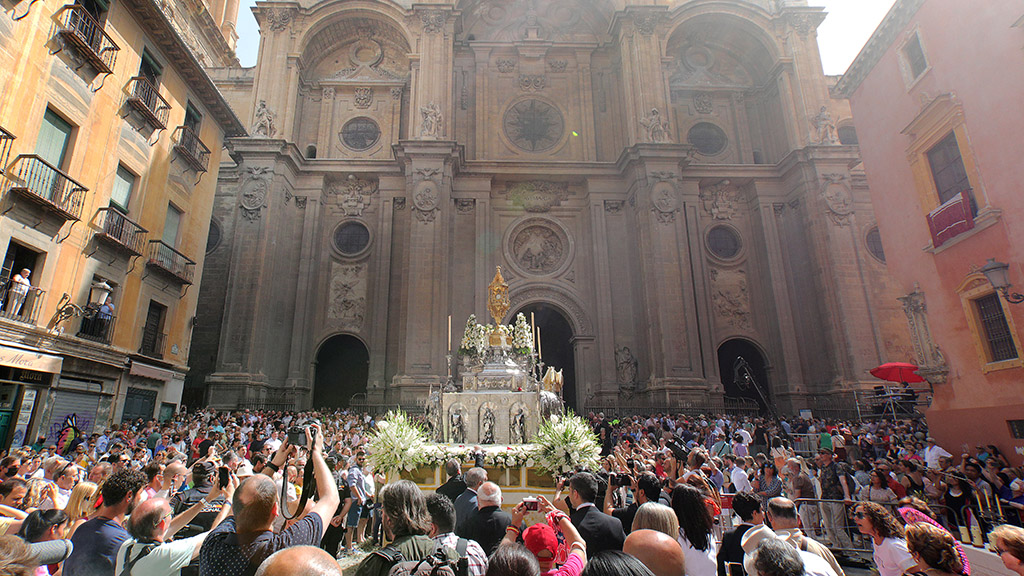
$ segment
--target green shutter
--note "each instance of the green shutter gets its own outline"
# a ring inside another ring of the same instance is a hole
[[[169,204],[165,220],[165,224],[162,237],[164,243],[172,247],[177,247],[177,240],[182,214],[180,210]]]
[[[36,146],[36,154],[58,169],[62,169],[72,130],[72,126],[47,108],[40,130]]]
[[[123,166],[119,165],[115,175],[115,179],[111,194],[111,203],[121,209],[122,211],[127,212],[132,191],[134,186],[135,176],[130,172],[126,170]]]

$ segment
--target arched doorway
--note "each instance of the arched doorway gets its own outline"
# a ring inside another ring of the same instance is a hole
[[[366,392],[368,379],[369,355],[366,346],[357,338],[350,335],[337,335],[330,338],[322,344],[316,358],[315,375],[313,394],[313,409],[348,407],[353,394]]]
[[[509,318],[514,319],[518,313],[524,314],[528,323],[533,313],[536,326],[540,328],[541,338],[540,346],[546,371],[547,366],[553,366],[557,370],[562,370],[564,381],[562,396],[565,406],[574,410],[578,410],[576,391],[575,368],[575,354],[573,340],[574,333],[571,325],[563,313],[558,308],[545,304],[539,303],[524,306]]]
[[[732,398],[744,398],[756,401],[763,411],[768,409],[766,402],[771,402],[770,393],[770,388],[767,375],[765,358],[757,346],[745,339],[731,339],[721,344],[718,350],[719,368],[725,396]],[[749,372],[752,382],[746,377]]]

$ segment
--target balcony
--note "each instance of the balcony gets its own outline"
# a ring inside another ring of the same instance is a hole
[[[177,128],[173,135],[174,151],[180,154],[185,161],[197,172],[206,172],[208,168],[210,150],[205,146],[191,127],[183,125]]]
[[[117,54],[119,48],[104,30],[102,25],[96,21],[83,5],[77,4],[63,6],[55,15],[59,26],[58,33],[64,41],[72,45],[98,72],[108,74],[112,73]]]
[[[85,199],[87,188],[70,177],[35,154],[22,154],[17,157],[11,166],[15,166],[10,191],[56,214],[66,221],[80,219]]]
[[[929,213],[927,217],[929,229],[933,240],[933,247],[937,248],[957,236],[973,229],[975,225],[974,218],[976,210],[973,206],[972,190],[968,189],[955,196]]]
[[[143,334],[138,353],[144,356],[157,359],[162,359],[164,346],[167,335],[151,328],[151,326],[147,325],[143,327]]]
[[[45,295],[45,291],[33,287],[29,287],[8,282],[0,291],[2,298],[0,302],[0,317],[36,325],[36,323]]]
[[[114,248],[125,252],[133,256],[141,256],[143,252],[147,230],[143,228],[113,207],[100,208],[97,223],[100,229],[95,235],[96,239],[106,243]]]
[[[82,317],[77,337],[105,344],[110,344],[113,330],[116,320],[116,316],[107,311],[101,309],[87,308],[88,315]]]
[[[149,254],[147,265],[172,277],[182,284],[192,285],[195,265],[196,263],[161,240],[149,240]]]
[[[1,126],[0,127],[0,174],[4,173],[6,169],[9,156],[13,142],[16,138],[15,136]]]
[[[171,106],[159,93],[158,89],[145,76],[138,76],[131,79],[127,88],[129,93],[126,103],[140,113],[153,128],[163,129],[167,127],[168,116]]]

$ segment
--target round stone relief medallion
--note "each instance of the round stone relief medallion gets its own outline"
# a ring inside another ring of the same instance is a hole
[[[516,146],[528,152],[539,152],[547,150],[553,147],[561,140],[564,133],[564,120],[561,113],[555,106],[538,99],[528,99],[520,101],[513,105],[505,112],[503,120],[503,127],[506,137]]]
[[[415,208],[422,211],[429,212],[435,210],[438,206],[438,185],[433,179],[427,179],[419,182],[415,187],[413,191],[413,203]]]
[[[526,275],[537,276],[554,274],[562,271],[569,261],[571,247],[567,233],[557,224],[547,219],[539,218],[532,218],[521,222],[510,231],[507,244],[507,257],[517,270]]]

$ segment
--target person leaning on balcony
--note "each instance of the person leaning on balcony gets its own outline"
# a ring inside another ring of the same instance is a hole
[[[33,288],[29,279],[32,271],[26,268],[21,271],[10,279],[8,287],[8,299],[6,311],[15,315],[19,315],[23,304],[29,291]]]

